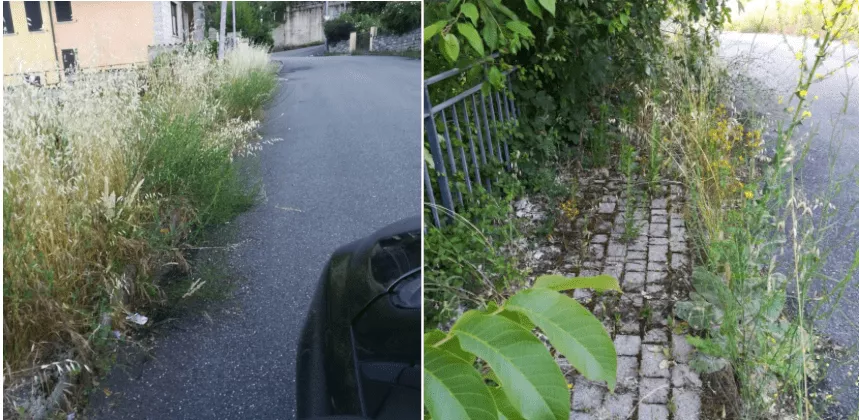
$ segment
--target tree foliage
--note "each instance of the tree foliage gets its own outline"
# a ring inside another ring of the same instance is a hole
[[[499,306],[492,302],[485,310],[471,310],[462,315],[447,334],[435,329],[425,334],[425,405],[433,419],[568,419],[570,414],[569,392],[564,375],[546,346],[533,333],[535,327],[540,329],[558,353],[563,354],[578,371],[591,380],[604,381],[612,391],[615,385],[617,357],[613,342],[601,323],[585,307],[561,292],[586,285],[603,290],[620,290],[617,280],[608,276],[581,279],[579,284],[559,276],[542,276],[533,288],[521,291]]]
[[[512,88],[521,117],[519,131],[511,141],[511,147],[523,154],[519,164],[527,180],[534,178],[552,162],[567,156],[581,156],[581,139],[587,139],[592,134],[600,105],[622,102],[633,90],[619,88],[634,83],[645,82],[659,71],[657,58],[664,53],[662,32],[666,27],[685,32],[705,49],[712,42],[711,32],[725,21],[728,11],[724,0],[673,0],[658,2],[644,0],[570,1],[557,3],[553,0],[453,0],[446,2],[427,2],[425,10],[425,75],[429,76],[454,67],[463,67],[497,52],[501,55],[483,73],[473,72],[467,75],[468,85],[487,79],[501,89],[500,80],[490,78],[497,68],[515,65],[520,67]],[[434,89],[451,89],[448,85],[440,84]]]

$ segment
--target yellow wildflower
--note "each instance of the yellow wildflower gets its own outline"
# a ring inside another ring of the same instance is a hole
[[[803,54],[804,53],[800,51],[796,53],[795,56],[797,60],[802,60],[804,56]]]
[[[819,39],[819,35],[815,33],[815,34],[810,35],[812,36],[810,37],[815,40]]]
[[[807,90],[800,90],[798,93],[799,97],[801,98],[805,98],[807,94]]]
[[[752,199],[754,196],[753,192],[748,190],[747,189],[744,193],[746,199]]]
[[[789,107],[788,109],[787,107],[787,112],[793,112],[794,110],[794,108],[793,107]]]
[[[803,112],[802,117],[805,118],[810,118],[812,115],[810,111],[807,110]]]
[[[778,104],[783,104],[783,98],[784,97],[780,96],[778,98]]]
[[[813,98],[814,100],[818,100],[819,98],[818,94],[817,96],[816,94]]]

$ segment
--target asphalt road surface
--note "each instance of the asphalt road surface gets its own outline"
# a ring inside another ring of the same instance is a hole
[[[265,139],[284,139],[264,147],[260,159],[264,196],[263,202],[231,223],[237,227],[237,246],[229,255],[229,264],[246,280],[226,311],[212,311],[209,321],[203,317],[188,318],[158,341],[151,360],[132,370],[116,367],[99,388],[109,389],[111,395],[96,391],[90,405],[91,419],[292,419],[295,411],[295,351],[308,302],[325,263],[334,249],[398,220],[421,213],[421,168],[420,95],[422,73],[420,61],[396,57],[354,56],[319,57],[322,48],[313,47],[271,55],[283,63],[278,94],[269,108],[261,131]]]
[[[859,201],[859,189],[854,172],[859,162],[859,66],[856,62],[849,68],[843,66],[845,58],[859,55],[859,50],[855,44],[846,46],[839,45],[823,64],[822,74],[842,67],[829,77],[812,85],[807,94],[812,103],[810,110],[812,115],[799,132],[798,141],[810,141],[809,154],[798,181],[804,192],[812,198],[826,190],[831,180],[845,180],[833,203],[838,210],[837,219],[822,245],[822,249],[831,252],[823,269],[824,274],[835,279],[842,279],[850,266],[859,243],[859,211],[854,207]],[[758,81],[762,89],[746,93],[741,99],[749,106],[760,112],[769,114],[775,121],[788,119],[778,102],[778,96],[788,98],[795,92],[799,70],[796,54],[800,50],[812,61],[816,51],[812,39],[805,45],[802,38],[768,34],[725,33],[721,37],[720,55],[728,61],[731,69]],[[833,393],[838,403],[830,415],[834,418],[840,418],[859,409],[859,359],[856,352],[859,340],[859,274],[856,274],[846,289],[842,299],[829,319],[818,321],[816,328],[836,344],[850,350],[847,358],[831,361],[830,371],[821,385],[823,393]],[[815,293],[832,289],[833,282],[820,280],[812,287]]]

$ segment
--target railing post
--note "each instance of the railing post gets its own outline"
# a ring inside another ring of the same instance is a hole
[[[440,146],[439,144],[435,122],[432,112],[432,105],[429,94],[428,88],[424,84],[424,105],[425,119],[424,124],[436,172],[438,176],[437,179],[441,196],[442,204],[451,214],[455,211],[454,206]]]

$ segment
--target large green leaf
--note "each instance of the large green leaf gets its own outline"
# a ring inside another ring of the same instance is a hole
[[[555,8],[556,0],[539,0],[540,4],[553,16],[555,15]]]
[[[482,32],[483,38],[486,43],[490,48],[490,50],[496,49],[498,45],[498,36],[496,22],[495,24],[494,20],[485,22]]]
[[[472,24],[468,23],[457,23],[457,29],[460,34],[467,40],[472,47],[481,57],[485,55],[483,45],[483,41],[477,31]]]
[[[462,348],[485,361],[497,376],[504,391],[511,405],[526,418],[535,420],[550,419],[566,420],[569,416],[570,405],[569,394],[564,377],[555,361],[546,348],[531,332],[505,317],[497,315],[489,315],[476,311],[471,311],[464,314],[456,323],[451,330],[459,338]]]
[[[601,275],[589,277],[567,277],[560,275],[544,275],[537,278],[534,284],[533,288],[544,288],[559,291],[584,288],[599,290],[612,290],[621,291],[619,283],[614,277],[607,275]]]
[[[431,346],[424,345],[425,396],[424,400],[426,408],[434,419],[442,420],[448,419],[495,420],[498,416],[494,401],[478,372],[470,365],[447,351]]]
[[[545,333],[552,345],[569,360],[572,365],[588,379],[606,381],[612,391],[615,385],[617,360],[616,351],[611,338],[600,322],[585,308],[573,299],[565,295],[549,289],[537,288],[519,292],[507,301],[504,308],[524,313]]]
[[[431,345],[446,351],[470,364],[474,363],[475,356],[463,350],[459,344],[457,337],[453,336],[451,337],[447,334],[437,329],[434,329],[424,334],[424,345]],[[441,345],[437,343],[442,342]],[[446,340],[443,343],[442,340]]]
[[[526,23],[519,21],[515,21],[511,20],[506,23],[507,28],[513,32],[520,35],[524,38],[533,39],[534,35],[533,34]]]
[[[510,403],[509,400],[501,387],[489,386],[488,388],[490,393],[494,400],[501,419],[508,420],[525,420],[521,415]]]
[[[440,44],[442,53],[448,61],[452,63],[456,61],[459,55],[460,49],[459,42],[457,38],[452,33],[448,33],[443,36]]]
[[[440,20],[425,28],[424,31],[424,42],[428,41],[445,27],[448,22],[444,20]]]
[[[541,19],[542,19],[542,13],[540,8],[536,1],[537,0],[525,0],[526,5],[529,11],[537,17]]]
[[[478,9],[474,4],[470,3],[464,3],[460,8],[461,13],[471,20],[473,25],[477,25],[477,23],[479,16]]]

